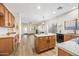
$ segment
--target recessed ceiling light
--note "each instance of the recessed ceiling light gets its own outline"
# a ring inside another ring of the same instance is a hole
[[[37,6],[37,9],[40,10],[40,6]]]
[[[56,14],[55,10],[53,13],[54,14]]]

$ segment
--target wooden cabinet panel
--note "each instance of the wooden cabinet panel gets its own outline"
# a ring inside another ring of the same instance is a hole
[[[0,2],[0,16],[3,16],[4,14],[4,7]]]
[[[45,37],[39,37],[37,40],[37,45],[36,43],[37,47],[36,45],[37,49],[37,52],[41,52],[48,49],[47,39],[46,41]]]
[[[19,40],[18,36],[20,35],[16,35],[13,41],[13,47],[14,51],[18,46]]]
[[[7,38],[9,41],[9,48],[8,51],[9,49],[9,53],[10,55],[13,51],[13,42],[14,38],[12,37]]]
[[[0,15],[2,14],[4,16],[0,16],[0,23],[0,27],[14,27],[15,25],[15,17],[11,14],[13,13],[9,12],[9,10],[2,4],[0,4]]]
[[[48,40],[49,44],[49,48],[54,48],[55,46],[55,36],[49,36],[49,42]]]
[[[4,17],[5,21],[5,26],[8,26],[9,18],[9,12],[5,7],[5,19]]]
[[[65,34],[64,35],[64,41],[67,41],[72,39],[75,38],[75,35]]]
[[[67,52],[66,52],[63,50],[59,48],[58,49],[58,56],[73,56]]]
[[[8,37],[0,38],[0,55],[9,55],[16,49],[19,42],[18,40],[20,39],[17,38],[17,41],[16,38],[17,37],[19,37],[17,36],[15,37]]]
[[[5,23],[4,21],[5,21],[4,17],[0,17],[0,27],[2,27],[6,24]]]
[[[0,55],[10,55],[8,54],[12,53],[13,49],[12,44],[12,38],[0,38]]]
[[[55,36],[46,36],[44,37],[36,37],[35,44],[35,48],[37,53],[39,53],[50,49],[55,47]]]
[[[15,27],[15,18],[16,17],[12,16],[12,27]]]
[[[12,25],[12,21],[11,23],[12,19],[11,16],[12,16],[10,12],[9,13],[9,20],[8,24],[10,28]]]

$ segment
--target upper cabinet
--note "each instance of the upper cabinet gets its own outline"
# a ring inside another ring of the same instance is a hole
[[[11,25],[12,23],[12,27],[15,27],[15,17],[13,16],[11,16],[12,21]]]
[[[9,12],[5,7],[5,17],[4,15],[5,22],[2,23],[5,23],[5,26],[8,26],[9,16],[8,18],[9,14]]]
[[[2,4],[0,4],[0,27],[8,27],[13,28],[15,25],[15,18],[11,12]],[[2,9],[1,10],[1,8],[2,8]],[[3,10],[3,8],[4,8],[4,9]],[[3,13],[3,11],[4,11],[4,12]]]
[[[3,16],[4,14],[4,5],[2,4],[0,4],[0,16]]]

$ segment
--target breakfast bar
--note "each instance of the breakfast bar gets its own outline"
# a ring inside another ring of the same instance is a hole
[[[53,34],[49,33],[47,34],[35,34],[35,49],[37,53],[40,53],[46,51],[50,49],[54,49],[55,47],[56,34]]]

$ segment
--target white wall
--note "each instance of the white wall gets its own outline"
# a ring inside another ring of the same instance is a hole
[[[57,24],[58,25],[57,28],[57,33],[58,31],[58,34],[61,29],[61,33],[73,33],[73,31],[71,30],[64,30],[64,21],[69,20],[73,20],[77,18],[78,18],[78,10],[76,9],[66,14],[64,14],[60,16],[50,19],[50,21],[47,21],[48,27],[49,28],[50,28],[52,24]],[[77,33],[79,33],[78,30]]]
[[[59,17],[58,16],[58,20],[57,24],[61,25],[61,27],[58,27],[58,32],[60,28],[62,31],[60,32],[65,33],[73,33],[73,30],[64,30],[64,21],[69,20],[73,20],[77,18],[78,18],[78,13],[77,15],[78,11],[77,13],[78,10],[77,9],[67,14],[63,15]]]

